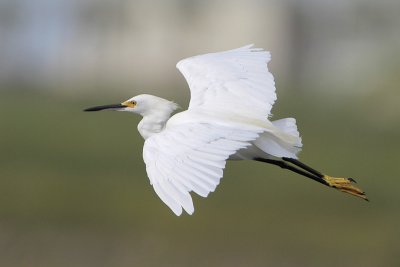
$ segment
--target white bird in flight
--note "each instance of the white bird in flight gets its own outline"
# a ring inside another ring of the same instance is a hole
[[[355,186],[353,178],[337,178],[322,174],[296,159],[302,145],[295,118],[288,118],[270,121],[271,109],[276,99],[274,78],[268,70],[267,64],[271,57],[268,51],[248,45],[237,49],[192,57],[180,61],[176,65],[187,81],[191,94],[188,110],[170,116],[179,107],[175,103],[156,96],[144,94],[133,97],[120,104],[100,106],[85,109],[85,111],[113,110],[139,113],[143,118],[138,125],[138,131],[144,139],[143,156],[148,176],[155,191],[164,203],[177,215],[181,215],[183,209],[189,214],[195,212],[190,191],[204,197],[215,190],[221,179],[227,160],[254,160],[276,165],[292,171],[331,187],[367,200],[365,193]]]

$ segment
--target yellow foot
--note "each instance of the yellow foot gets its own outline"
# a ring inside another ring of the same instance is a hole
[[[341,191],[361,198],[365,200],[369,201],[364,191],[363,191],[354,185],[355,181],[354,179],[350,178],[338,178],[325,175],[324,174],[323,178],[327,183],[330,187],[332,187]]]

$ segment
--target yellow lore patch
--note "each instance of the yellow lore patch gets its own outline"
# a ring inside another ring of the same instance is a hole
[[[122,104],[123,105],[127,107],[128,107],[132,108],[136,106],[136,101],[126,101],[120,104]]]

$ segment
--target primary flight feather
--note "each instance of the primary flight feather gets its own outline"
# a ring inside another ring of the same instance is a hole
[[[271,57],[269,52],[248,45],[237,49],[187,58],[178,62],[177,67],[185,78],[190,88],[191,98],[188,110],[170,116],[177,108],[176,103],[151,95],[138,95],[120,104],[100,106],[89,108],[84,111],[95,111],[107,109],[137,113],[144,117],[138,125],[138,130],[144,139],[143,156],[148,176],[155,191],[161,199],[176,215],[180,215],[183,209],[190,214],[195,212],[190,192],[206,197],[209,193],[214,191],[223,175],[223,170],[228,159],[241,160],[255,160],[280,166],[329,186],[362,198],[367,199],[364,192],[355,187],[351,178],[337,178],[325,175],[309,167],[297,160],[297,154],[302,146],[295,119],[289,118],[273,121],[269,120],[271,109],[276,99],[274,79],[267,66]]]

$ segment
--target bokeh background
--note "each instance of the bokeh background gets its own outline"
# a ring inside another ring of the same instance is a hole
[[[398,170],[400,125],[400,2],[395,0],[372,1],[360,0],[247,1],[141,0],[0,0],[0,266],[76,266],[400,266],[400,178]],[[206,199],[194,196],[196,210],[193,216],[176,217],[158,198],[149,184],[141,154],[143,141],[135,129],[140,118],[130,114],[111,112],[84,114],[81,109],[89,106],[119,102],[139,93],[150,93],[174,100],[186,109],[189,97],[186,82],[174,66],[178,60],[192,55],[235,48],[252,42],[272,52],[271,70],[274,74],[278,90],[278,100],[273,110],[274,118],[296,116],[303,137],[304,149],[300,156],[303,161],[331,175],[355,177],[371,199],[369,203],[324,187],[310,180],[269,165],[253,162],[229,162],[220,186]]]

